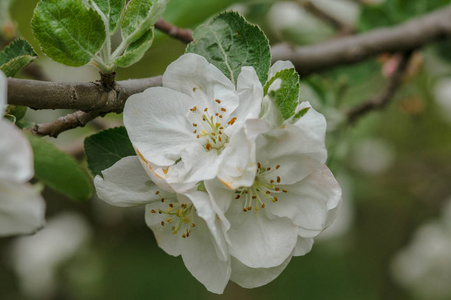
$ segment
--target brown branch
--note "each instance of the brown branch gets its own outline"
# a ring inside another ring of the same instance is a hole
[[[334,16],[327,13],[321,9],[317,6],[311,1],[304,2],[298,2],[304,9],[325,23],[330,25],[340,33],[340,36],[355,33],[356,29],[351,25],[343,22]]]
[[[389,28],[378,29],[362,34],[339,38],[323,43],[309,46],[297,47],[291,47],[285,44],[272,47],[272,53],[273,61],[282,60],[288,60],[292,61],[301,75],[307,75],[339,65],[355,63],[376,55],[386,52],[402,52],[419,48],[435,40],[447,37],[451,37],[451,5],[441,10],[433,12],[400,25]]]
[[[87,112],[94,111],[102,113],[114,112],[121,113],[125,102],[131,95],[141,92],[150,87],[158,86],[162,86],[162,76],[148,78],[122,81],[118,81],[114,89],[107,89],[98,82],[72,83],[62,83],[8,78],[8,103],[10,104],[26,106],[35,109],[72,109],[81,110]]]
[[[396,92],[402,84],[402,82],[406,69],[407,69],[413,52],[410,51],[403,54],[398,66],[396,70],[390,78],[382,92],[378,95],[372,98],[350,110],[347,114],[349,124],[350,123],[354,123],[360,118],[371,111],[383,109],[390,101],[394,96]]]
[[[40,124],[36,124],[30,128],[25,130],[26,131],[32,134],[42,136],[50,136],[56,138],[60,133],[65,131],[71,129],[79,127],[83,127],[90,121],[94,119],[99,116],[106,114],[96,111],[87,113],[82,111],[77,111],[77,112],[61,117],[54,121],[48,123]]]
[[[192,31],[187,29],[182,29],[175,26],[171,24],[163,19],[159,19],[155,24],[155,28],[165,33],[174,38],[178,39],[187,44],[193,41],[192,35]]]

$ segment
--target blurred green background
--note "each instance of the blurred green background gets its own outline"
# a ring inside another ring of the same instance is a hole
[[[301,79],[303,101],[308,101],[328,119],[328,137],[329,165],[342,186],[344,204],[338,221],[316,240],[312,252],[303,257],[296,257],[276,280],[261,288],[246,290],[230,282],[222,296],[211,294],[189,274],[180,258],[171,257],[158,248],[152,233],[145,225],[143,208],[126,209],[111,207],[96,198],[84,203],[76,203],[48,189],[43,192],[48,205],[46,218],[50,221],[65,212],[77,213],[77,221],[62,235],[73,241],[83,234],[77,247],[66,255],[47,254],[48,263],[32,276],[24,277],[17,269],[18,261],[27,261],[20,257],[20,238],[0,239],[0,299],[287,299],[451,299],[451,294],[426,296],[394,276],[393,263],[397,253],[412,243],[417,229],[431,221],[440,219],[446,201],[451,200],[451,62],[451,40],[434,43],[415,53],[404,84],[388,107],[382,111],[370,113],[353,125],[346,124],[344,112],[381,91],[393,65],[397,60],[396,55],[383,55],[352,66],[339,67]],[[284,42],[301,46],[335,38],[337,31],[304,9],[302,1],[172,0],[165,14],[167,20],[181,27],[194,28],[216,13],[228,9],[239,10],[249,21],[259,24],[273,44]],[[404,0],[368,1],[362,4],[349,0],[313,0],[314,4],[362,32],[382,26],[391,26],[449,4],[450,0]],[[185,44],[157,33],[153,46],[141,62],[127,69],[117,71],[119,80],[161,75],[168,64],[184,53]],[[80,148],[83,138],[101,128],[120,125],[121,116],[111,115],[93,125],[67,132],[56,140],[50,139],[63,149],[75,155],[85,164]],[[39,51],[38,63],[51,79],[57,81],[79,81],[96,80],[98,75],[93,67],[71,68],[51,62]],[[37,0],[16,0],[10,11],[18,32],[38,50],[39,45],[31,33],[30,22]],[[39,257],[49,247],[56,251],[66,240],[50,240],[44,245],[29,246],[33,250],[24,255]],[[27,119],[36,122],[50,121],[67,112],[38,112],[28,111]],[[37,280],[46,267],[50,269],[51,284]],[[24,272],[30,274],[32,262]],[[27,283],[30,277],[39,283]]]

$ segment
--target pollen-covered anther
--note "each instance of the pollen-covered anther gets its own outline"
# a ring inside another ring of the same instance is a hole
[[[281,181],[281,180],[280,176],[277,176],[277,183],[280,183]]]
[[[238,199],[242,196],[238,195],[234,198],[237,199]]]
[[[194,107],[190,109],[190,111],[194,112],[198,109],[197,108],[195,105]]]
[[[207,143],[205,147],[208,151],[211,149],[211,144],[209,143]]]
[[[219,104],[222,102],[218,99],[216,99],[215,102],[217,102]]]
[[[155,213],[157,212],[153,209],[152,208],[151,213]]]
[[[261,208],[265,208],[265,203],[262,203]]]
[[[237,118],[235,117],[233,117],[228,123],[228,125],[233,125]]]
[[[197,127],[197,124],[195,123],[191,124],[195,127]]]
[[[270,191],[266,191],[266,194],[270,194]],[[277,189],[276,188],[276,190],[277,190]]]
[[[164,221],[161,221],[160,225],[161,223],[161,226],[163,226],[165,225]]]
[[[155,195],[159,195],[160,191],[156,191],[155,194]]]
[[[284,189],[281,191],[284,193],[288,193],[288,191]]]
[[[246,210],[252,210],[252,207],[250,206],[246,208],[248,209]]]

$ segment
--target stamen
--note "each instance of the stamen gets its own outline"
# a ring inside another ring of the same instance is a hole
[[[281,181],[281,180],[280,176],[277,176],[277,183],[280,183]]]
[[[209,151],[211,148],[211,144],[209,143],[206,144],[206,149]]]
[[[155,213],[157,212],[153,209],[152,208],[151,213]]]
[[[221,108],[222,113],[223,112],[226,112],[226,109],[225,108]]]
[[[277,164],[276,169],[279,169],[280,167],[280,165],[278,165]]]
[[[217,102],[219,104],[222,102],[218,99],[216,99],[215,102]]]
[[[190,109],[190,111],[194,112],[198,109],[197,108],[195,105],[194,107]]]
[[[195,127],[197,127],[197,124],[195,123],[191,124]]]

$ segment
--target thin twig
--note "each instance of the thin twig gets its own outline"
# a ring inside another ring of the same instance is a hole
[[[356,122],[360,118],[371,111],[383,109],[390,101],[394,96],[396,92],[402,84],[402,81],[406,70],[409,64],[413,51],[403,53],[397,69],[390,78],[382,92],[378,95],[369,99],[365,102],[359,105],[352,109],[347,113],[348,121],[351,124]]]
[[[193,40],[192,35],[192,31],[187,29],[182,29],[175,26],[168,22],[163,19],[159,19],[155,24],[155,28],[167,34],[172,37],[180,40],[185,43],[189,43]]]
[[[312,14],[319,19],[328,24],[338,31],[341,36],[354,33],[356,32],[356,29],[351,25],[343,22],[334,16],[329,14],[320,8],[311,1],[303,2],[297,2],[306,10]]]
[[[61,117],[54,121],[48,123],[40,124],[36,124],[30,128],[25,130],[28,132],[35,135],[44,136],[50,136],[55,138],[61,133],[70,129],[79,127],[83,127],[89,122],[99,116],[104,115],[103,113],[96,111],[87,113],[82,111],[77,111],[77,112]]]

